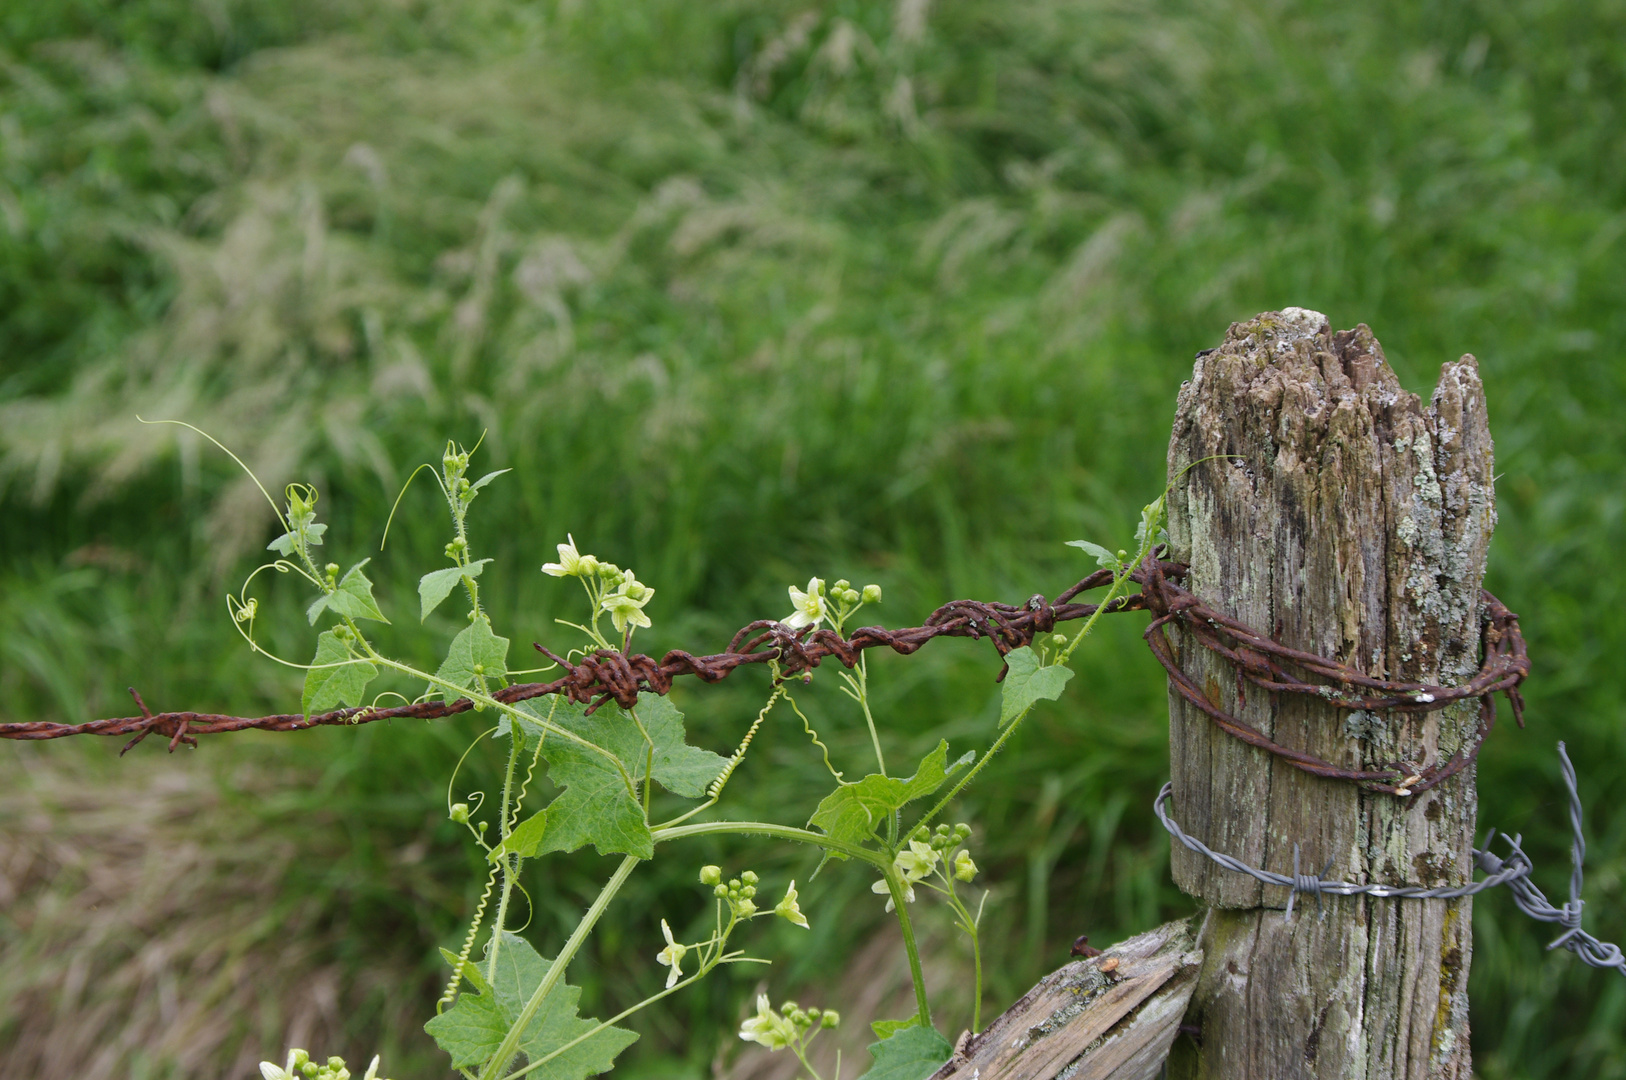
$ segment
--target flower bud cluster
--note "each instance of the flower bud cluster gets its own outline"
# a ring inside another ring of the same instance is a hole
[[[864,605],[881,602],[882,590],[878,584],[868,584],[856,590],[847,579],[839,579],[827,588],[823,579],[815,577],[809,580],[806,591],[792,586],[787,590],[794,609],[791,615],[779,621],[795,630],[810,626],[816,628],[828,618],[839,632],[848,618]]]
[[[331,1056],[321,1063],[314,1061],[306,1050],[296,1048],[290,1050],[285,1066],[280,1068],[270,1062],[262,1062],[259,1067],[264,1080],[350,1080],[352,1075],[342,1057]],[[380,1059],[376,1054],[361,1080],[383,1080],[377,1076]]]
[[[709,876],[708,871],[715,872],[714,895],[728,904],[735,918],[742,919],[749,919],[758,911],[754,901],[757,890],[755,886],[759,879],[755,873],[749,870],[744,872],[738,877],[729,879],[726,883],[721,880],[720,868],[709,866],[702,869],[702,882]]]
[[[836,1028],[840,1022],[839,1012],[814,1008],[803,1009],[795,1001],[787,1001],[777,1010],[772,1009],[766,994],[760,994],[757,999],[757,1013],[742,1023],[739,1035],[742,1040],[757,1042],[771,1050],[777,1050],[792,1046],[804,1047],[809,1035],[819,1030]]]

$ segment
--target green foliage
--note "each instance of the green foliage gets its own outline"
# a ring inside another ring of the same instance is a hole
[[[1498,528],[1488,585],[1522,613],[1534,655],[1529,734],[1499,729],[1479,763],[1481,797],[1546,866],[1568,857],[1557,778],[1530,749],[1553,724],[1588,759],[1626,755],[1619,656],[1626,643],[1624,378],[1612,345],[1626,338],[1621,10],[1609,4],[1321,5],[1037,2],[930,4],[917,31],[888,4],[616,4],[224,4],[84,2],[7,8],[0,192],[0,695],[18,719],[120,715],[136,674],[148,700],[250,713],[285,710],[302,677],[246,667],[198,594],[277,532],[264,505],[184,434],[140,428],[130,415],[183,415],[239,445],[264,477],[321,476],[351,542],[381,521],[425,430],[491,434],[485,450],[526,478],[481,492],[494,521],[483,595],[496,623],[526,642],[546,635],[566,593],[526,568],[565,527],[662,585],[654,648],[715,646],[746,620],[783,611],[784,584],[828,565],[884,583],[889,621],[912,623],[948,596],[1024,597],[1079,576],[1064,537],[1109,538],[1158,485],[1174,390],[1228,321],[1293,302],[1373,326],[1406,384],[1426,392],[1435,363],[1469,349],[1481,357],[1499,452]],[[1166,881],[1166,848],[1144,811],[1166,770],[1163,682],[1127,617],[1106,620],[1072,662],[1093,708],[1066,720],[1042,702],[974,789],[980,864],[1005,884],[991,996],[1008,1000],[1065,951],[1078,928],[1048,917],[1063,897],[1101,941],[1187,910]],[[1546,935],[1494,897],[1475,905],[1474,1052],[1485,1077],[1626,1076],[1626,986],[1543,950]],[[385,855],[416,845],[468,728],[394,724],[294,739],[355,838],[298,896],[345,909]],[[889,753],[918,756],[993,722],[1001,699],[963,642],[873,663]],[[634,878],[626,929],[582,976],[589,998],[640,984],[659,906],[693,876],[674,867]],[[1601,778],[1589,797],[1589,918],[1616,941],[1626,854],[1619,781]],[[704,1006],[650,1023],[640,1047],[659,1076],[706,1074],[710,1057],[677,1063],[671,1030],[725,1037],[748,990],[715,982]],[[766,756],[745,763],[735,794],[762,818],[829,792],[822,766]],[[868,736],[820,680],[800,696],[839,765],[866,760]],[[440,557],[439,541],[404,535],[374,560],[384,608]],[[723,746],[761,697],[730,680],[689,711],[704,742]],[[544,935],[578,907],[586,855],[528,883]],[[292,583],[261,606],[264,641],[297,660],[311,648]],[[388,644],[433,670],[448,630],[431,613],[424,627],[389,627]],[[433,938],[478,895],[402,907],[400,924]],[[265,744],[218,741],[206,753],[258,768]],[[818,954],[837,957],[876,926],[854,916]],[[468,763],[476,787],[501,770],[479,750]],[[836,971],[802,959],[797,979],[836,981]],[[307,843],[306,825],[268,817],[268,828]],[[773,761],[762,794],[742,783]]]
[[[485,566],[493,560],[488,558],[473,561],[466,566],[455,566],[427,573],[420,580],[418,588],[421,608],[420,621],[424,620],[452,591],[460,581],[477,579]]]
[[[453,638],[445,658],[435,675],[437,685],[447,684],[458,689],[476,688],[484,693],[486,680],[499,681],[507,673],[507,655],[510,639],[494,634],[487,616],[479,615]],[[455,698],[456,694],[448,694],[448,698]]]
[[[862,1075],[865,1080],[924,1080],[931,1075],[953,1055],[953,1047],[944,1036],[932,1027],[911,1024],[891,1033],[869,1047],[875,1063]]]
[[[347,618],[388,622],[372,596],[372,583],[363,572],[363,568],[371,559],[364,559],[349,570],[334,590],[319,597],[308,607],[306,613],[308,621],[312,626],[325,610]]]
[[[1040,700],[1057,700],[1073,673],[1069,668],[1056,664],[1042,665],[1031,647],[1023,646],[1010,652],[1005,657],[1008,669],[1003,683],[999,722],[1001,727],[1024,713]]]
[[[426,1023],[425,1029],[451,1057],[454,1069],[478,1065],[491,1056],[535,989],[540,985],[551,965],[520,936],[504,932],[494,979],[488,984],[471,965],[467,965],[476,993],[464,993],[453,1007]],[[597,1022],[577,1016],[578,988],[559,982],[525,1030],[519,1045],[530,1061],[537,1061],[596,1028]],[[578,1080],[610,1070],[616,1056],[639,1037],[637,1033],[609,1026],[560,1054],[526,1075],[553,1080]]]
[[[379,673],[371,662],[352,656],[348,635],[341,637],[340,630],[329,630],[318,636],[316,653],[306,674],[301,703],[301,711],[308,715],[330,710],[338,706],[354,706],[362,704],[365,688]]]
[[[880,826],[906,804],[935,792],[951,776],[977,758],[974,751],[967,752],[951,764],[947,763],[948,743],[943,739],[921,761],[912,777],[903,780],[872,773],[856,783],[842,784],[820,802],[809,822],[833,839],[847,843],[863,843],[869,840]],[[831,852],[833,858],[846,858],[840,852]]]

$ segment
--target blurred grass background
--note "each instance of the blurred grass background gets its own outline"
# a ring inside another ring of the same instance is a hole
[[[1482,822],[1525,834],[1549,896],[1563,894],[1568,850],[1553,742],[1569,741],[1589,811],[1588,928],[1626,940],[1626,708],[1622,704],[1626,283],[1626,3],[1511,0],[1340,5],[1264,0],[506,3],[484,0],[76,0],[0,8],[0,719],[127,715],[131,682],[157,707],[259,712],[295,707],[299,675],[247,655],[220,602],[273,534],[269,507],[212,447],[134,416],[184,418],[226,440],[268,483],[315,482],[337,561],[373,556],[394,649],[431,664],[453,622],[410,623],[416,576],[440,565],[445,526],[428,487],[411,490],[385,552],[376,539],[401,481],[453,436],[514,473],[490,486],[473,513],[487,602],[517,643],[561,640],[554,617],[580,617],[569,586],[536,573],[565,533],[659,588],[643,648],[714,651],[743,620],[783,613],[786,586],[817,574],[885,585],[884,621],[910,625],[946,598],[1052,594],[1084,570],[1062,540],[1125,543],[1137,508],[1158,491],[1175,388],[1230,321],[1294,303],[1373,327],[1407,386],[1427,396],[1439,362],[1473,351],[1490,394],[1501,508],[1488,585],[1522,615],[1534,658],[1529,731],[1499,730],[1480,763]],[[390,1076],[442,1076],[444,1060],[421,1032],[441,976],[433,947],[454,941],[474,903],[479,862],[444,819],[445,779],[479,721],[222,739],[170,759],[149,743],[119,763],[111,745],[6,744],[0,765],[0,1073],[41,1077],[239,1077],[292,1040],[363,1061],[380,1049]],[[1103,630],[1062,703],[1039,714],[963,805],[988,884],[989,1008],[1004,1007],[1086,931],[1098,945],[1191,909],[1166,880],[1166,844],[1146,809],[1167,768],[1163,682],[1128,618]],[[692,874],[704,860],[799,880],[815,932],[764,935],[775,998],[882,1001],[899,984],[867,877],[838,866],[809,883],[809,853],[718,846],[689,850],[637,876],[574,976],[590,1009],[617,1009],[657,983],[658,919],[704,921]],[[1626,1077],[1626,986],[1573,960],[1494,893],[1476,903],[1472,992],[1475,1066],[1484,1077]],[[991,649],[946,641],[915,657],[872,661],[889,759],[985,744],[996,710]],[[762,975],[723,976],[641,1020],[628,1075],[768,1075],[731,1034]],[[796,821],[821,793],[820,770],[781,717],[761,737],[734,787],[737,811]],[[531,938],[551,952],[608,869],[589,855],[533,873]],[[753,675],[677,693],[696,740],[726,753],[766,692]],[[801,695],[844,768],[863,769],[868,737],[826,673]],[[263,593],[265,640],[298,660],[312,647],[298,595],[274,581]],[[965,1021],[965,950],[927,916],[945,1028]],[[459,787],[491,785],[496,763],[479,750]],[[846,1046],[868,1042],[850,1005]]]

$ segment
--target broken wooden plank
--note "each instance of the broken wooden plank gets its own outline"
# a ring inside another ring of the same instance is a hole
[[[1202,960],[1189,921],[1177,921],[1119,943],[1096,957],[1071,963],[1043,979],[979,1035],[963,1039],[954,1056],[930,1080],[1150,1080],[1157,1075],[1173,1041],[1190,998]]]

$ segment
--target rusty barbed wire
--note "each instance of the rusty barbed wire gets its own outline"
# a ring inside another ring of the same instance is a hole
[[[1162,558],[1159,548],[1127,575],[1141,591],[1113,599],[1102,613],[1146,610],[1154,616],[1143,636],[1177,691],[1227,733],[1314,775],[1355,782],[1372,790],[1407,796],[1428,790],[1473,761],[1495,721],[1494,693],[1506,692],[1521,728],[1523,703],[1517,688],[1529,672],[1529,661],[1516,616],[1488,592],[1484,592],[1484,662],[1478,674],[1460,687],[1378,679],[1340,662],[1287,646],[1214,609],[1177,582],[1189,568]],[[884,647],[908,656],[938,637],[988,638],[1002,657],[1062,623],[1090,617],[1101,605],[1074,601],[1078,594],[1110,584],[1116,575],[1110,567],[1088,575],[1050,601],[1038,593],[1021,605],[971,600],[954,600],[936,609],[921,625],[894,630],[863,626],[846,637],[823,627],[795,630],[775,620],[757,620],[738,630],[723,653],[701,656],[675,649],[661,658],[599,649],[573,663],[537,643],[534,648],[560,665],[565,674],[551,682],[510,685],[489,695],[506,705],[557,693],[595,710],[610,700],[631,709],[641,692],[668,694],[676,678],[689,675],[714,684],[744,666],[777,661],[782,680],[807,673],[831,657],[851,669],[863,650]],[[1481,700],[1479,725],[1467,743],[1448,759],[1423,768],[1397,762],[1374,769],[1347,768],[1278,744],[1210,699],[1179,666],[1165,628],[1176,622],[1185,627],[1195,641],[1233,664],[1240,688],[1244,679],[1270,693],[1302,693],[1343,709],[1427,712],[1476,696]],[[0,738],[42,740],[77,735],[132,736],[122,754],[153,732],[169,737],[169,749],[196,744],[198,736],[245,730],[288,731],[398,719],[442,719],[474,709],[470,699],[426,701],[387,708],[352,707],[314,715],[292,714],[246,717],[194,712],[151,712],[134,688],[130,689],[142,715],[72,724],[44,721],[0,724]]]

